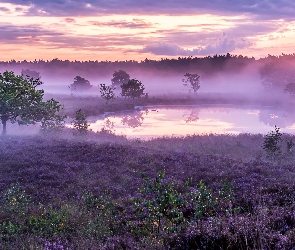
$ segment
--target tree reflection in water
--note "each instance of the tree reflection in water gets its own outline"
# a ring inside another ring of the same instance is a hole
[[[124,125],[128,125],[129,127],[134,128],[141,126],[143,122],[144,118],[143,116],[148,114],[148,110],[144,111],[135,111],[134,113],[130,114],[126,114],[126,115],[122,117],[121,123]]]
[[[111,134],[115,134],[114,123],[115,122],[113,122],[107,118],[104,122],[103,126],[101,130],[103,132]]]
[[[183,115],[184,118],[185,116],[185,122],[188,123],[193,122],[197,122],[199,119],[199,109],[194,109],[188,112],[186,111]]]
[[[291,109],[264,109],[259,111],[259,121],[260,121],[267,125],[271,126],[275,126],[275,125],[281,128],[285,128],[291,126],[295,123],[295,111],[294,111]]]

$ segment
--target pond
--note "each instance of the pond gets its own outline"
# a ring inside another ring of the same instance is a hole
[[[198,106],[155,106],[137,107],[133,110],[124,112],[112,113],[107,113],[98,117],[89,117],[90,127],[93,131],[100,131],[102,128],[113,132],[118,135],[125,135],[132,138],[146,138],[166,136],[182,136],[196,134],[228,134],[251,133],[260,133],[265,134],[274,128],[275,125],[281,128],[281,132],[293,134],[295,131],[295,112],[290,108],[278,108],[266,106],[244,106],[222,105],[200,105]]]

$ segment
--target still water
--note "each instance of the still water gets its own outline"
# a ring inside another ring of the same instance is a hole
[[[113,132],[118,135],[125,135],[128,137],[138,137],[145,138],[164,136],[173,136],[199,134],[207,134],[211,133],[222,134],[259,133],[265,134],[274,128],[275,125],[281,128],[281,132],[295,134],[295,111],[287,108],[279,108],[263,106],[255,106],[207,105],[205,106],[158,106],[136,107],[135,110],[115,113],[107,113],[98,117],[87,117],[90,124],[90,128],[94,131],[100,131],[102,128]]]

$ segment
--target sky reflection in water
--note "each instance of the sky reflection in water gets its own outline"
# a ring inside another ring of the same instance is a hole
[[[132,111],[126,112],[110,113],[100,117],[89,117],[90,127],[93,131],[99,131],[103,128],[111,130],[118,135],[122,134],[131,137],[152,137],[178,135],[205,134],[214,133],[219,134],[260,133],[265,134],[273,129],[274,125],[280,127],[282,132],[287,133],[295,133],[295,113],[289,110],[267,107],[250,107],[219,106],[181,106],[169,107],[165,106],[149,107],[142,107]]]

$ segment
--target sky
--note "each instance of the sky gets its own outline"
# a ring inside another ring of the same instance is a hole
[[[295,53],[295,0],[189,0],[89,0],[0,0],[0,61],[21,60],[51,60],[55,58],[62,60],[79,60],[83,61],[94,60],[103,61],[142,60],[146,58],[156,60],[163,58],[174,58],[192,56],[202,57],[212,55],[229,53],[235,55],[253,56],[257,59],[270,55],[291,54]]]

